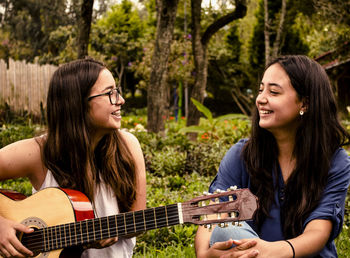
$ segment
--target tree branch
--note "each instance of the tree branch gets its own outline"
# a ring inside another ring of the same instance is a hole
[[[211,24],[206,30],[203,35],[201,39],[201,42],[203,45],[207,45],[211,37],[219,30],[226,25],[234,20],[241,18],[245,16],[247,11],[247,5],[246,0],[235,0],[236,6],[235,11],[234,11],[220,18]]]

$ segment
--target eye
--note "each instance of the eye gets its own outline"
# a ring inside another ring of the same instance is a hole
[[[273,95],[276,95],[280,93],[276,91],[271,91],[269,92]]]

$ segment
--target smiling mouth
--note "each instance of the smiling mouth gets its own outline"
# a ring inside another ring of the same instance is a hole
[[[264,110],[260,110],[259,113],[262,114],[270,114],[274,112],[272,111]]]
[[[121,114],[120,110],[116,111],[115,111],[111,113],[112,115],[117,116],[121,116]]]

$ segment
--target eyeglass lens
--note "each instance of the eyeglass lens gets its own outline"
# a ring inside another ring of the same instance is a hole
[[[119,97],[119,89],[113,89],[110,93],[109,97],[110,97],[111,104],[115,105],[116,104],[117,104]]]

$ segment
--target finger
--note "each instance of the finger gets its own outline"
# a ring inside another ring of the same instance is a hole
[[[236,245],[235,249],[240,250],[246,250],[250,248],[255,246],[257,243],[257,241],[253,239],[248,239],[250,240],[240,240],[238,244],[235,239],[234,241],[233,239],[233,243]]]
[[[4,257],[11,257],[10,253],[4,248],[2,248],[1,251],[1,256]]]
[[[31,233],[35,230],[32,228],[31,228],[19,223],[18,223],[14,225],[14,229],[18,231],[20,231],[27,234]]]
[[[249,253],[244,253],[235,251],[227,254],[221,255],[220,258],[254,258],[258,256],[259,252],[258,250],[255,250],[251,251],[247,252]]]
[[[217,242],[212,245],[213,248],[219,250],[226,250],[232,247],[233,242],[234,241],[230,239],[230,240],[223,242]]]
[[[26,248],[17,238],[12,241],[11,242],[12,245],[15,250],[20,253],[23,254],[23,257],[28,256],[32,256],[34,255],[32,251],[27,248]],[[11,254],[13,254],[12,251]]]
[[[115,238],[111,238],[104,240],[101,242],[101,246],[106,247],[107,247],[117,242],[118,240],[118,239],[116,236]]]

